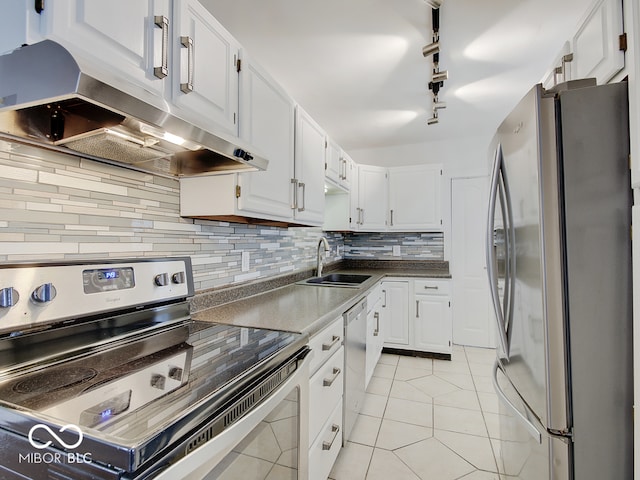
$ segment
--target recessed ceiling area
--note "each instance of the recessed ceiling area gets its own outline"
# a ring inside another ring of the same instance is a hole
[[[444,0],[440,10],[440,70],[448,70],[449,76],[439,94],[439,100],[446,102],[446,109],[439,111],[439,124],[426,125],[432,114],[432,96],[427,86],[431,78],[432,60],[422,56],[422,47],[431,42],[431,9],[424,0],[268,0],[200,0],[243,46],[345,150],[379,148],[444,140],[491,133],[509,111],[534,83],[539,82],[591,4],[593,0]]]

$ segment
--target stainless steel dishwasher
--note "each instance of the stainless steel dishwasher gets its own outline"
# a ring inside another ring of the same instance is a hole
[[[344,399],[343,418],[343,445],[346,445],[363,404],[365,396],[365,372],[366,350],[366,329],[367,305],[366,298],[364,298],[344,314],[344,323],[345,333],[344,337],[345,351]]]

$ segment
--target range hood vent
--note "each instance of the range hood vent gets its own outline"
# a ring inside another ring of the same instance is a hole
[[[29,143],[143,171],[170,176],[190,176],[260,170],[266,170],[268,163],[266,159],[254,153],[237,138],[221,133],[215,133],[195,126],[172,114],[168,105],[164,100],[145,91],[140,93],[147,99],[140,98],[112,87],[81,68],[78,61],[63,47],[49,39],[29,46],[22,47],[0,58],[0,135],[7,140]]]

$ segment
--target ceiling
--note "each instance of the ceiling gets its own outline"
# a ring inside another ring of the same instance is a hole
[[[427,87],[431,77],[432,60],[422,56],[422,47],[431,42],[431,7],[421,0],[200,0],[243,46],[345,150],[366,149],[453,139],[493,132],[502,119],[534,83],[541,80],[593,0],[444,0],[440,10],[440,70],[448,70],[449,76],[438,98],[448,106],[439,112],[439,124],[430,125],[432,96]]]

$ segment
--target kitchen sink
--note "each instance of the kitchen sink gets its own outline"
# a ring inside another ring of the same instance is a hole
[[[323,286],[348,287],[356,288],[372,276],[368,275],[356,274],[348,274],[334,273],[332,274],[328,274],[321,277],[315,277],[297,283],[306,285]]]

